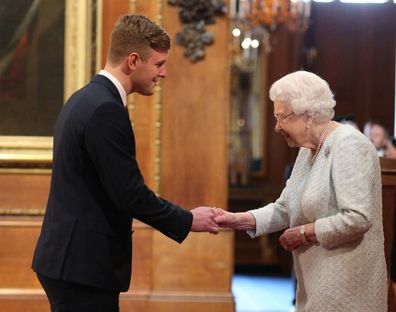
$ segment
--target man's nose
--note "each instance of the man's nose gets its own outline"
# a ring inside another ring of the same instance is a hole
[[[165,78],[167,75],[167,71],[165,65],[164,65],[159,74],[159,75],[161,78]]]

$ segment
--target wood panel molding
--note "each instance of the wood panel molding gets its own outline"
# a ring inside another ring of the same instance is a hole
[[[31,171],[24,169],[17,170],[13,168],[13,170],[4,170],[0,172],[0,187],[2,191],[0,193],[0,215],[14,215],[27,216],[44,215],[46,204],[50,182],[50,171],[41,172],[36,169]]]
[[[145,306],[144,311],[157,311],[157,306],[173,308],[181,303],[189,304],[194,312],[196,305],[206,304],[216,306],[222,305],[229,307],[217,311],[233,311],[234,301],[231,293],[229,280],[232,273],[232,267],[227,264],[232,262],[231,242],[233,231],[223,230],[214,240],[210,238],[210,244],[206,247],[210,234],[191,233],[185,242],[181,245],[171,241],[150,227],[140,222],[134,222],[135,231],[133,236],[134,246],[132,276],[131,286],[129,291],[121,295],[121,305],[126,307],[124,311],[133,311],[139,307]],[[46,296],[30,266],[34,248],[40,229],[42,221],[41,217],[9,217],[0,217],[0,261],[7,265],[0,266],[0,305],[9,307],[9,311],[30,311],[18,308],[23,302],[25,306],[31,303],[33,311],[38,307],[47,307],[43,310],[49,310]],[[160,251],[156,247],[160,242],[162,245]]]

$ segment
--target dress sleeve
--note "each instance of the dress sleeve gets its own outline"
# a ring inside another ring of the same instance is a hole
[[[260,208],[248,211],[250,213],[254,216],[256,223],[256,229],[247,231],[247,233],[252,239],[263,234],[275,232],[283,229],[289,227],[290,222],[285,202],[289,187],[288,188],[289,183],[287,183],[279,198],[274,202]]]
[[[333,159],[331,176],[332,186],[334,189],[334,194],[338,209],[338,212],[334,215],[316,220],[315,225],[315,230],[318,242],[325,248],[332,249],[342,244],[362,238],[372,225],[372,218],[374,209],[381,209],[381,182],[379,160],[374,147],[365,137],[355,134],[351,134],[339,139],[333,147]]]

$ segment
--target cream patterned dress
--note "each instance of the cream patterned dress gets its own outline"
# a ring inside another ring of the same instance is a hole
[[[334,130],[324,143],[313,166],[310,165],[311,149],[301,148],[291,176],[278,200],[264,207],[250,211],[256,219],[256,231],[248,231],[249,236],[253,237],[309,223],[315,222],[315,230],[320,246],[310,245],[301,247],[293,252],[294,263],[297,280],[297,312],[387,312],[387,281],[382,220],[381,176],[378,156],[374,147],[366,137],[351,126],[343,125]]]

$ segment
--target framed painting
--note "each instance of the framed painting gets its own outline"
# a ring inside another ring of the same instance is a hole
[[[52,137],[54,125],[58,114],[67,98],[76,90],[86,84],[98,69],[100,57],[101,19],[101,0],[89,0],[85,1],[75,0],[2,0],[0,4],[0,167],[4,168],[39,167],[50,168],[52,160]]]

